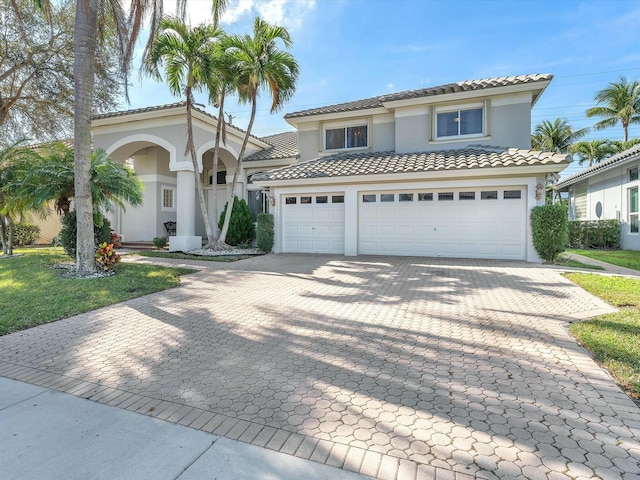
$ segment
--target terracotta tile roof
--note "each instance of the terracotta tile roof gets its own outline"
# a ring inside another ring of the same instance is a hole
[[[405,91],[349,102],[309,109],[286,114],[284,119],[317,115],[370,109],[380,107],[386,102],[425,97],[454,93],[488,89],[497,87],[512,86],[546,81],[550,81],[554,76],[550,74],[531,74],[526,75],[490,78],[486,79],[470,80],[437,86]],[[535,104],[536,97],[533,101]]]
[[[451,170],[463,170],[521,166],[531,166],[570,163],[571,155],[559,154],[519,149],[473,145],[463,149],[402,154],[393,152],[344,153],[316,159],[269,171],[255,180],[266,181],[294,180],[329,177],[344,177],[366,175],[411,173],[416,172],[433,172]]]
[[[251,161],[266,160],[288,158],[298,158],[297,132],[284,132],[260,138],[265,142],[273,146],[266,149],[255,153],[249,156],[244,160]]]
[[[635,159],[640,158],[640,144],[632,147],[605,160],[571,176],[557,183],[557,188],[564,188],[604,171],[624,163],[628,160],[630,161]]]

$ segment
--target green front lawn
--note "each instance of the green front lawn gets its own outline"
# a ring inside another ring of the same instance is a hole
[[[176,286],[180,283],[180,276],[194,271],[189,269],[160,267],[151,265],[119,264],[115,267],[116,274],[110,277],[90,279],[66,279],[61,277],[63,270],[54,268],[55,264],[71,261],[60,248],[15,250],[18,256],[6,258],[0,255],[0,335],[28,328],[94,309]]]
[[[620,308],[620,312],[602,316],[586,321],[572,324],[570,330],[584,346],[593,352],[599,361],[607,367],[620,385],[627,390],[634,399],[640,399],[640,279],[602,276],[595,274],[572,273],[565,276],[589,292],[601,298],[614,306]]]
[[[619,266],[636,270],[640,270],[640,251],[630,250],[586,250],[570,249],[566,251],[587,257]]]

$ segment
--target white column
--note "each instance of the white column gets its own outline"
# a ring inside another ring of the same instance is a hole
[[[202,248],[202,238],[199,236],[195,236],[195,214],[196,210],[195,179],[195,172],[186,170],[177,170],[176,219],[177,223],[176,230],[176,236],[170,237],[170,251],[185,251]]]

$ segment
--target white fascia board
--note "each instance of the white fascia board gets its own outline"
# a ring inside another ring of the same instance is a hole
[[[126,120],[122,117],[117,117],[121,120],[118,122],[111,122],[107,124],[102,124],[92,123],[92,131],[96,134],[105,134],[123,132],[129,132],[135,130],[140,130],[160,127],[173,125],[184,124],[184,117],[173,115],[171,116],[165,116],[135,120],[128,118]]]
[[[457,101],[462,101],[475,98],[479,99],[490,98],[499,95],[522,92],[533,92],[539,90],[542,92],[548,85],[550,81],[542,81],[544,82],[527,83],[519,85],[487,88],[476,90],[435,95],[400,100],[383,102],[383,105],[388,109],[400,108],[401,107],[433,104]]]
[[[297,128],[297,124],[312,121],[337,121],[354,117],[365,117],[369,116],[389,113],[388,109],[381,107],[375,107],[377,108],[350,110],[350,111],[322,114],[310,115],[308,116],[285,119],[288,123]]]
[[[267,167],[272,169],[275,168],[289,166],[297,163],[297,159],[293,157],[285,157],[287,158],[273,159],[259,160],[255,160],[247,161],[243,162],[243,168],[248,169],[259,168],[263,168]]]
[[[92,127],[121,124],[132,122],[138,122],[153,119],[164,118],[174,116],[184,116],[186,112],[185,106],[177,106],[177,107],[127,114],[116,115],[105,118],[95,119],[91,120]]]
[[[515,177],[521,176],[544,175],[548,173],[554,173],[566,168],[567,164],[549,164],[544,165],[521,167],[500,167],[481,169],[434,171],[393,174],[362,175],[358,176],[328,177],[288,180],[260,181],[253,182],[257,185],[279,187],[298,185],[318,185],[393,182],[405,182],[416,181],[421,176],[420,181],[465,178],[495,178],[508,176]]]

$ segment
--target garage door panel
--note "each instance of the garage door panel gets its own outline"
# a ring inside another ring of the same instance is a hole
[[[432,201],[416,201],[428,195],[419,196],[419,192],[396,192],[396,203],[359,203],[359,254],[421,255],[471,258],[524,259],[526,254],[526,216],[524,191],[519,199],[503,199],[503,188],[497,189],[492,187],[484,190],[498,190],[498,199],[481,199],[481,189],[475,190],[475,200],[460,199],[459,190],[445,190],[453,193],[453,200],[438,200],[452,195],[439,195],[437,190],[431,192]],[[400,202],[398,193],[412,193],[414,201]],[[383,192],[366,192],[376,195],[377,200]],[[508,190],[523,190],[517,187],[513,187]]]
[[[282,243],[284,252],[315,253],[344,253],[344,203],[322,203],[332,198],[331,194],[317,194],[310,194],[287,196],[295,198],[296,204],[288,204],[283,200],[283,224],[282,228],[283,236]],[[311,197],[311,203],[301,203],[301,197]],[[321,203],[317,203],[318,197],[323,197]]]

